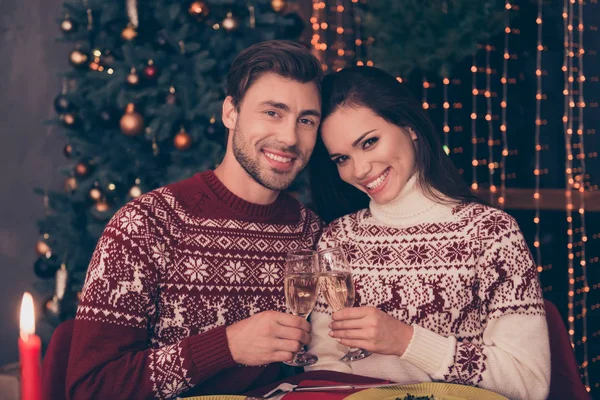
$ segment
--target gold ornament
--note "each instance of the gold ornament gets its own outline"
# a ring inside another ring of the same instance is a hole
[[[142,192],[141,188],[138,186],[136,185],[130,188],[129,194],[132,198],[136,198],[140,196],[141,196]]]
[[[230,31],[237,29],[239,24],[237,19],[233,16],[232,12],[228,12],[226,18],[223,20],[222,25],[225,30]]]
[[[126,82],[131,86],[135,86],[139,84],[140,80],[140,78],[135,69],[136,68],[132,68],[126,78]]]
[[[103,195],[102,191],[99,188],[95,187],[90,190],[89,195],[92,200],[97,201],[101,200]]]
[[[71,127],[75,125],[76,123],[76,118],[74,114],[70,113],[66,113],[61,116],[61,119],[64,125],[68,127]]]
[[[180,150],[184,150],[188,149],[191,145],[192,144],[192,140],[189,134],[182,128],[181,128],[180,132],[177,133],[174,139],[174,144],[176,148]]]
[[[77,188],[77,181],[75,177],[70,177],[66,179],[65,178],[64,187],[66,192],[72,192],[76,190]]]
[[[144,120],[141,114],[135,112],[135,108],[134,104],[130,103],[127,106],[125,114],[121,117],[120,124],[120,128],[123,134],[127,136],[135,136],[141,133],[144,129]]]
[[[60,28],[63,33],[67,33],[67,34],[72,32],[76,29],[76,25],[74,21],[70,19],[70,18],[69,14],[66,14],[64,18],[61,22],[60,24]]]
[[[272,0],[271,2],[271,6],[274,11],[279,13],[280,12],[286,7],[286,1],[284,0]]]
[[[98,212],[105,212],[109,210],[110,208],[110,207],[108,203],[104,201],[99,201],[101,202],[96,203],[95,207]]]
[[[130,24],[122,31],[121,36],[124,40],[129,41],[133,40],[138,34],[133,25]]]
[[[51,256],[51,249],[49,245],[43,240],[39,240],[36,244],[36,253],[40,256],[45,256],[48,258],[52,257]]]
[[[83,52],[78,49],[76,49],[71,52],[69,56],[69,60],[72,65],[76,67],[80,67],[84,65],[85,65],[89,58],[87,54]]]
[[[209,14],[210,10],[207,5],[204,1],[193,1],[190,5],[188,9],[189,14],[195,18],[199,21],[201,21],[205,19]]]

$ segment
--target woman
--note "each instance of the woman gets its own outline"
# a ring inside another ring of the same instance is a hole
[[[318,355],[319,363],[308,369],[328,369],[403,382],[443,381],[483,387],[513,399],[545,399],[549,389],[550,361],[547,326],[535,264],[515,220],[502,211],[485,205],[472,194],[443,150],[439,138],[421,105],[402,84],[386,73],[375,68],[353,67],[328,76],[323,81],[323,119],[320,135],[310,165],[314,208],[327,222],[332,221],[320,239],[319,249],[342,245],[352,269],[356,288],[356,306],[332,314],[322,296],[312,315],[312,339],[310,351]],[[348,347],[362,348],[373,353],[370,357],[347,364],[338,361]]]

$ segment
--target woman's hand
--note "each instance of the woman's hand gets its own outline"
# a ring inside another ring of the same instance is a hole
[[[392,317],[375,307],[358,307],[356,308],[345,308],[333,314],[333,322],[331,322],[329,335],[345,346],[355,348],[361,348],[371,352],[381,354],[402,356],[406,350],[413,336],[413,327]]]

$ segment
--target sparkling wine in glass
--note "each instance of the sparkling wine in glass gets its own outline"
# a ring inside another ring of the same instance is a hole
[[[308,250],[289,252],[286,259],[284,283],[284,288],[287,307],[292,314],[302,317],[306,319],[312,311],[315,306],[319,287],[319,267],[316,252]],[[300,352],[295,353],[291,361],[285,362],[285,364],[293,366],[306,366],[315,364],[319,359],[316,355],[306,352],[304,346]]]
[[[321,289],[326,300],[335,312],[347,307],[353,307],[355,296],[355,290],[351,270],[341,247],[334,247],[318,252],[318,259],[321,273],[320,277]],[[349,348],[348,352],[339,361],[349,362],[363,359],[373,354],[363,349],[355,348]]]

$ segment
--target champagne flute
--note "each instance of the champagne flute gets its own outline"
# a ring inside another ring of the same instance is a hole
[[[287,306],[288,310],[294,315],[300,316],[306,319],[312,311],[315,306],[317,298],[319,285],[319,268],[316,252],[309,250],[302,250],[288,253],[286,257],[284,284],[284,288]],[[293,356],[292,360],[283,363],[293,366],[306,366],[315,364],[318,360],[317,356],[311,353],[306,352],[303,345],[301,350]]]
[[[347,261],[341,247],[334,247],[318,252],[318,259],[321,273],[320,278],[322,291],[327,302],[335,312],[347,307],[353,307],[355,296],[355,289],[350,266]],[[348,352],[339,361],[350,362],[360,360],[373,354],[361,348],[349,348]]]

